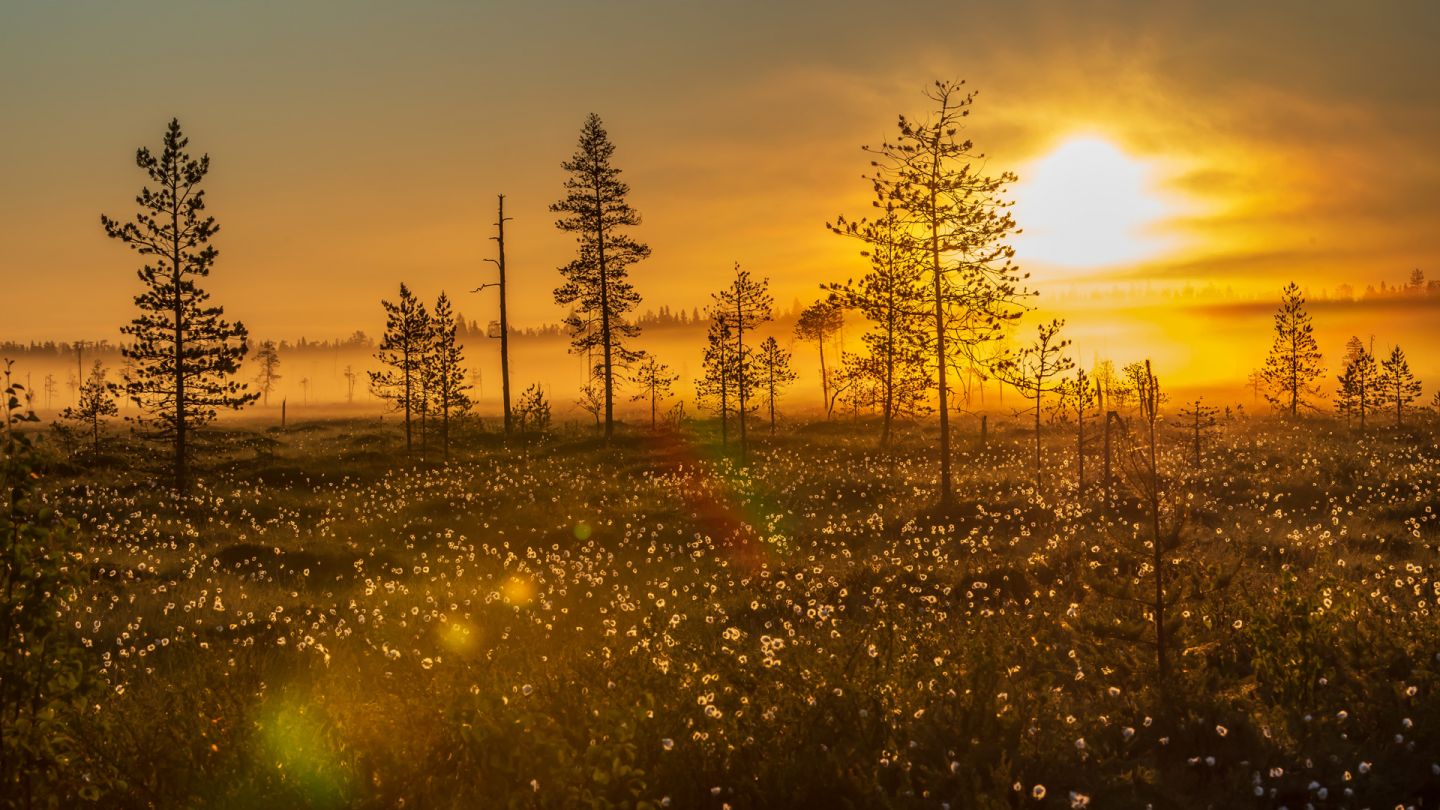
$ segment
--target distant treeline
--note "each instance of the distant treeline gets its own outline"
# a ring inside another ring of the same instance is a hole
[[[78,349],[88,356],[118,356],[122,344],[108,340],[92,341],[8,341],[0,341],[0,355],[15,358],[74,357]],[[277,350],[288,354],[297,353],[363,350],[374,351],[377,341],[362,330],[355,330],[349,337],[313,340],[302,336],[295,340],[275,340]],[[699,307],[673,309],[662,305],[658,310],[648,310],[636,318],[635,323],[643,328],[660,329],[706,329],[710,321]],[[472,345],[499,333],[497,324],[486,325],[459,315],[457,319],[457,337]],[[558,338],[566,336],[565,326],[559,322],[528,327],[511,327],[511,338]],[[774,320],[783,324],[794,321],[802,307],[797,300],[788,311],[775,311]],[[259,344],[254,339],[247,341],[252,351]]]
[[[1155,287],[1148,283],[1088,285],[1057,289],[1052,295],[1056,301],[1067,303],[1090,301],[1162,301],[1168,303],[1191,301],[1198,302],[1257,302],[1269,307],[1274,301],[1267,293],[1258,297],[1236,291],[1233,287],[1210,284],[1198,287],[1188,283],[1178,287],[1169,286]],[[1343,283],[1331,288],[1306,289],[1307,298],[1313,303],[1322,305],[1340,303],[1425,301],[1440,304],[1440,279],[1427,279],[1423,269],[1413,269],[1401,282],[1389,283],[1382,278],[1376,283],[1366,284],[1362,292],[1353,284]]]

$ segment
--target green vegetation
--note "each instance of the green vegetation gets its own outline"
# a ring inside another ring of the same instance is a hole
[[[187,501],[149,486],[145,473],[51,458],[45,498],[60,519],[78,522],[88,580],[60,609],[58,627],[75,627],[107,693],[68,717],[65,779],[104,787],[104,806],[337,807],[752,807],[767,806],[1016,807],[1395,806],[1440,796],[1440,628],[1435,619],[1440,459],[1431,426],[1357,433],[1328,420],[1222,420],[1195,464],[1192,424],[1158,424],[1157,478],[1163,519],[1169,674],[1157,678],[1154,628],[1143,606],[1154,578],[1148,428],[1132,419],[1137,441],[1121,440],[1119,497],[1107,507],[1098,488],[1075,491],[1075,433],[1067,427],[1042,432],[1047,490],[1034,488],[1032,434],[1019,423],[956,443],[954,503],[935,512],[934,430],[898,422],[892,449],[875,449],[879,421],[817,423],[753,440],[746,467],[721,453],[715,423],[680,432],[553,435],[512,442],[457,424],[449,464],[405,462],[399,427],[358,420],[219,435]]]

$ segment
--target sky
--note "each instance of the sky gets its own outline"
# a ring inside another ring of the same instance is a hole
[[[1416,266],[1440,272],[1440,4],[1432,2],[832,2],[546,1],[30,2],[0,1],[0,268],[8,288],[0,340],[115,338],[134,308],[136,257],[103,235],[98,215],[129,217],[144,175],[133,163],[137,146],[157,146],[168,119],[179,117],[195,151],[211,155],[208,204],[221,226],[211,289],[217,302],[261,337],[321,339],[381,327],[380,301],[405,281],[428,297],[445,288],[469,318],[493,318],[493,294],[467,292],[492,277],[494,197],[506,193],[512,320],[523,327],[559,319],[551,294],[574,245],[549,214],[585,116],[596,111],[608,128],[654,256],[632,270],[645,307],[704,307],[735,261],[771,281],[782,306],[864,271],[854,245],[825,231],[827,220],[867,212],[866,146],[892,135],[897,114],[923,115],[922,90],[936,78],[963,78],[979,92],[968,131],[992,171],[1015,170],[1020,257],[1047,305],[1061,290],[1209,286],[1270,298],[1291,278],[1312,291],[1402,279]],[[1110,233],[1087,253],[1084,239]]]

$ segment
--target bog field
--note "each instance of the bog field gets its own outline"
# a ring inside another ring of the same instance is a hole
[[[1038,485],[1028,435],[1018,428],[957,437],[954,502],[936,507],[934,432],[904,427],[890,450],[877,450],[875,424],[836,419],[755,438],[744,461],[705,422],[657,432],[625,428],[608,445],[588,430],[502,441],[497,434],[457,428],[451,460],[406,458],[395,423],[356,419],[213,432],[192,494],[179,503],[124,440],[77,463],[50,452],[38,496],[69,522],[85,575],[78,598],[62,607],[100,681],[65,722],[62,763],[47,792],[110,807],[1157,807],[1430,807],[1440,796],[1440,627],[1435,615],[1440,461],[1432,426],[1355,430],[1333,420],[1226,419],[1195,454],[1189,433],[1162,423],[1156,468],[1161,497],[1153,514],[1139,451],[1118,437],[1108,499],[1097,454],[1087,451],[1085,489],[1078,489],[1073,430],[1047,429]]]

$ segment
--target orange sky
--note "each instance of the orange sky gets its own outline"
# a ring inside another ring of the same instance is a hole
[[[550,294],[573,242],[554,230],[546,205],[561,195],[562,169],[588,111],[602,114],[655,254],[633,272],[647,306],[703,306],[735,260],[772,279],[782,305],[862,270],[852,245],[823,229],[837,213],[865,213],[862,145],[891,133],[897,112],[923,113],[920,90],[934,77],[963,77],[980,90],[971,133],[996,168],[1024,168],[1077,133],[1100,136],[1146,166],[1153,192],[1179,202],[1159,225],[1170,249],[1145,261],[1075,270],[1028,262],[1043,292],[1082,282],[1210,285],[1270,296],[1290,277],[1311,288],[1401,280],[1414,266],[1440,278],[1440,7],[1431,2],[1117,3],[370,2],[297,3],[89,2],[6,4],[0,8],[0,93],[6,123],[0,139],[0,266],[10,289],[0,339],[112,338],[132,313],[135,257],[103,237],[97,215],[127,216],[143,177],[132,161],[136,146],[157,144],[168,117],[179,116],[195,148],[213,156],[209,203],[222,228],[212,292],[258,336],[322,338],[380,326],[379,300],[404,280],[429,295],[448,288],[471,318],[490,318],[481,298],[462,293],[489,278],[494,194],[508,194],[514,320],[523,326],[558,319]]]

